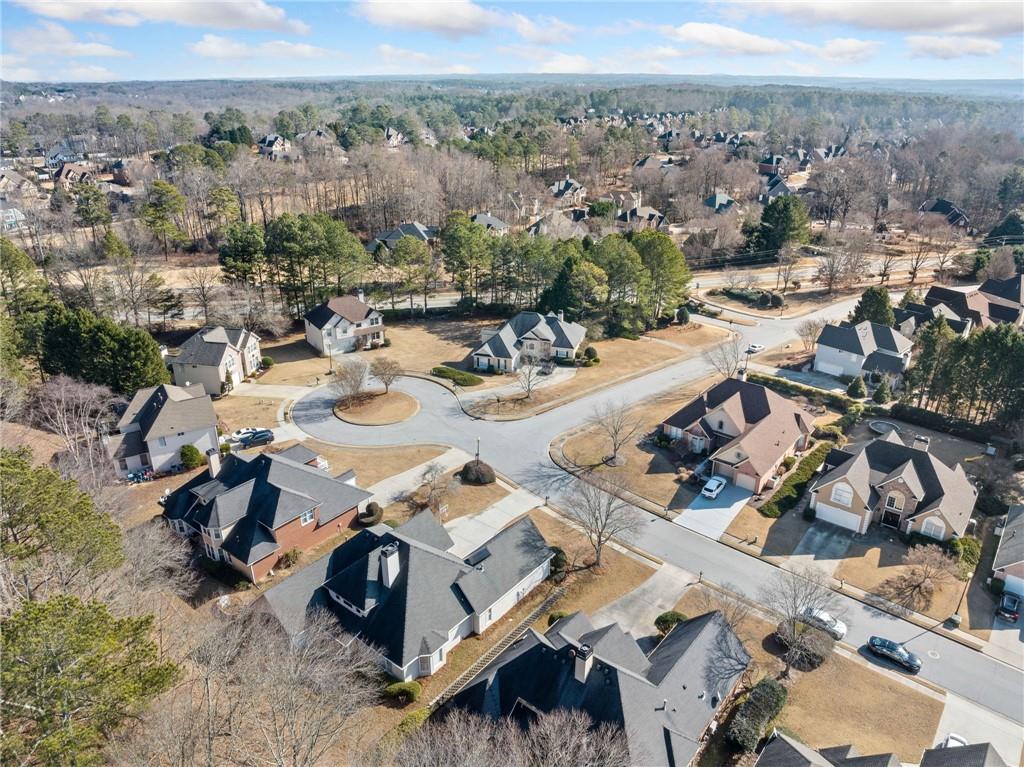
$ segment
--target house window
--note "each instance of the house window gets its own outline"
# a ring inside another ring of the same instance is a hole
[[[208,528],[207,533],[211,539],[217,541],[221,540],[222,534],[221,530],[217,528]]]
[[[314,520],[314,510],[309,510],[304,512],[300,517],[300,523],[304,526],[310,523]]]
[[[885,504],[886,508],[897,511],[903,511],[903,497],[897,494],[889,494],[886,499],[886,503]]]
[[[158,445],[162,447],[166,447],[167,443],[165,437],[159,437],[158,440]]]
[[[831,501],[848,507],[852,505],[853,497],[853,493],[852,488],[844,484],[839,484],[834,486],[831,495]]]
[[[120,470],[127,471],[128,467],[127,460],[125,459],[120,459],[118,463],[119,463]]]
[[[720,431],[723,430],[724,426],[724,422],[723,420],[719,420],[718,423],[718,428]]]

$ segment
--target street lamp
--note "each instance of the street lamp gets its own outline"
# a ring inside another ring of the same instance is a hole
[[[325,339],[324,343],[326,352],[329,359],[329,374],[333,374],[333,362],[332,345],[330,339]]]

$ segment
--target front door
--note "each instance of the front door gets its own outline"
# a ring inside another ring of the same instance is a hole
[[[884,526],[895,528],[898,528],[900,523],[900,517],[899,513],[893,511],[885,510],[883,513],[881,523]]]

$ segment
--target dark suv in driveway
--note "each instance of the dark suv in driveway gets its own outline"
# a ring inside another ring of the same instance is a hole
[[[918,673],[922,665],[920,658],[908,650],[900,643],[877,636],[871,636],[867,644],[867,649],[876,656],[890,661],[897,664],[910,673]]]
[[[1020,609],[1020,598],[1014,594],[1004,593],[1001,598],[997,610],[997,616],[1007,622],[1014,623],[1019,619]]]

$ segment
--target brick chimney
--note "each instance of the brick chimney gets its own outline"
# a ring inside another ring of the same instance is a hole
[[[575,652],[576,656],[575,661],[575,670],[574,674],[577,681],[581,683],[585,683],[591,669],[593,661],[593,650],[591,646],[587,644],[582,644]]]
[[[221,468],[221,455],[218,448],[211,448],[206,451],[206,458],[211,478],[214,478],[218,475]]]

